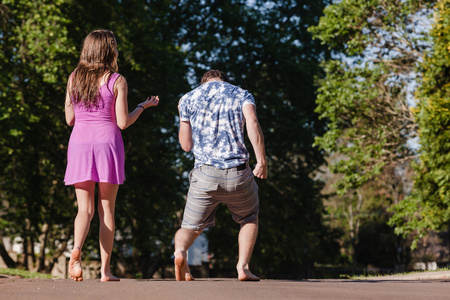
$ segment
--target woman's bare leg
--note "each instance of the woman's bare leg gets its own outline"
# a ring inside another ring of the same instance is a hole
[[[121,280],[111,274],[110,265],[111,257],[113,246],[115,231],[115,206],[116,198],[119,186],[118,184],[103,183],[99,183],[99,193],[98,210],[100,221],[100,230],[99,235],[101,259],[101,281],[117,281]]]
[[[81,251],[90,227],[90,223],[93,217],[95,209],[94,205],[95,201],[95,182],[91,181],[87,181],[75,184],[75,190],[77,199],[78,209],[77,215],[75,219],[74,240],[74,246],[69,263],[69,274],[74,281],[83,281],[81,261]]]

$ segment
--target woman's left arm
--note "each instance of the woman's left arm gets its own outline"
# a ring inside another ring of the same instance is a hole
[[[118,127],[122,130],[124,130],[135,122],[143,111],[145,109],[152,106],[157,106],[159,103],[159,96],[153,96],[149,97],[143,102],[139,103],[137,107],[130,113],[128,111],[128,107],[127,98],[128,88],[126,80],[122,75],[117,80],[115,85],[116,105],[116,119]]]
[[[67,87],[65,101],[65,114],[66,122],[69,126],[73,126],[75,122],[75,115],[72,101],[71,100],[69,90],[70,92],[71,84],[71,79],[70,76],[67,85]]]

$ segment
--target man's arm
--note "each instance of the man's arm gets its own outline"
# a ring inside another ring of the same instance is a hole
[[[264,137],[256,115],[256,109],[254,105],[248,104],[243,106],[243,112],[246,122],[248,136],[254,150],[257,162],[253,172],[255,176],[261,179],[265,179],[268,175],[265,148],[264,141]]]
[[[192,131],[192,129],[189,121],[180,121],[179,141],[183,150],[186,152],[190,152],[193,146]]]

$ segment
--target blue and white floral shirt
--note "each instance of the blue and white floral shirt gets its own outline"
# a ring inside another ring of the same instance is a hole
[[[192,127],[193,147],[193,152],[195,159],[195,169],[204,164],[212,165],[224,169],[238,166],[248,161],[249,155],[244,143],[244,130],[245,120],[243,114],[243,106],[247,104],[255,105],[254,97],[246,90],[223,81],[211,81],[203,84],[197,88],[184,95],[179,102],[180,121],[189,121]]]

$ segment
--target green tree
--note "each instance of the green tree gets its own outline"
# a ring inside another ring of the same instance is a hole
[[[171,3],[158,1],[150,4],[139,1],[112,2],[108,1],[43,1],[4,1],[0,8],[2,19],[1,44],[0,116],[2,173],[0,182],[1,210],[0,234],[22,238],[24,247],[22,266],[49,272],[55,259],[64,251],[73,233],[73,221],[76,211],[73,187],[64,187],[63,181],[70,128],[64,122],[64,98],[67,79],[77,63],[83,38],[93,29],[106,28],[115,31],[119,44],[120,57],[119,61],[120,71],[129,81],[129,108],[152,94],[159,94],[162,101],[158,108],[145,113],[136,125],[123,133],[126,150],[127,182],[120,190],[117,213],[117,249],[130,246],[135,250],[130,258],[119,250],[114,259],[131,261],[128,271],[133,274],[142,273],[145,278],[162,265],[162,253],[170,248],[177,220],[176,213],[182,205],[183,198],[179,191],[179,177],[181,173],[177,166],[181,151],[177,145],[175,120],[177,97],[186,89],[184,58],[174,42],[178,30],[168,25],[172,8]],[[86,246],[86,253],[98,249],[97,234],[98,222],[94,222]],[[39,243],[42,251],[37,261],[32,249]],[[170,258],[169,250],[164,257]],[[148,266],[155,261],[153,269]],[[47,249],[51,255],[44,254]]]
[[[322,224],[323,209],[319,192],[321,184],[313,179],[312,175],[323,161],[322,154],[318,149],[312,147],[314,136],[323,133],[324,124],[314,112],[316,93],[314,77],[323,75],[318,62],[330,54],[319,42],[313,41],[307,27],[316,25],[327,1],[253,1],[251,5],[242,1],[212,1],[205,3],[198,1],[185,1],[179,9],[182,13],[182,38],[180,43],[186,51],[187,59],[196,85],[204,72],[210,68],[226,71],[232,82],[250,91],[255,96],[258,116],[264,133],[269,164],[269,178],[265,181],[258,181],[260,200],[260,231],[252,262],[252,268],[256,273],[266,277],[298,278],[311,276],[314,262],[332,261],[336,254],[332,239]],[[220,208],[217,213],[216,227],[209,231],[210,250],[214,253],[215,275],[232,275],[237,261],[237,233],[240,227],[232,221],[230,216],[224,208]]]
[[[327,1],[253,1],[213,1],[207,4],[200,1],[62,1],[10,1],[3,2],[0,11],[2,15],[0,97],[1,160],[5,171],[0,179],[1,213],[0,218],[1,234],[23,237],[26,251],[23,262],[30,268],[34,265],[32,248],[40,238],[43,258],[48,272],[52,264],[43,250],[64,251],[73,231],[73,220],[76,211],[73,187],[64,187],[63,179],[70,128],[64,122],[63,106],[66,80],[77,63],[82,40],[92,30],[102,28],[114,30],[118,41],[120,73],[126,77],[129,84],[129,106],[133,106],[150,94],[158,94],[162,100],[158,108],[145,113],[135,125],[123,132],[126,151],[126,166],[127,180],[119,192],[116,214],[117,235],[114,262],[125,264],[127,274],[148,277],[171,262],[171,240],[177,228],[187,183],[184,175],[194,164],[181,150],[177,142],[176,107],[179,96],[191,88],[186,83],[197,84],[198,79],[208,68],[218,68],[228,72],[232,80],[255,95],[270,162],[270,180],[260,182],[261,216],[261,231],[254,257],[255,271],[266,277],[307,277],[315,260],[325,262],[334,260],[333,239],[322,223],[323,209],[319,193],[320,183],[311,177],[323,161],[321,150],[312,147],[314,136],[323,134],[324,122],[314,113],[316,93],[315,76],[322,76],[319,60],[330,57],[328,50],[310,37],[307,27],[317,24]],[[209,235],[217,266],[234,269],[237,249],[226,245],[235,244],[238,228],[223,209],[218,214],[218,225]],[[86,253],[97,249],[97,222],[93,222],[86,246]]]
[[[414,188],[412,195],[394,207],[395,213],[391,220],[391,224],[395,225],[396,233],[406,236],[412,233],[415,237],[414,248],[418,240],[423,237],[431,230],[439,231],[448,228],[450,220],[450,120],[450,88],[448,75],[450,71],[450,0],[439,0],[436,5],[432,32],[433,48],[425,57],[421,65],[423,76],[416,96],[419,100],[415,113],[419,125],[420,149],[419,162],[415,169],[416,173]]]
[[[326,7],[325,14],[318,26],[311,28],[311,32],[324,43],[344,55],[325,63],[326,77],[320,83],[317,112],[329,121],[326,134],[316,139],[316,145],[329,153],[338,152],[347,157],[332,165],[333,170],[345,175],[337,184],[339,193],[345,193],[349,189],[355,189],[375,178],[387,167],[404,163],[414,158],[414,153],[407,146],[408,140],[415,136],[416,124],[407,104],[408,88],[415,78],[415,70],[426,45],[425,27],[416,26],[417,20],[427,15],[419,15],[427,6],[419,1],[370,1],[346,0]]]
[[[157,270],[164,270],[167,264],[173,264],[170,258],[173,252],[172,239],[178,225],[177,212],[183,207],[182,178],[183,171],[179,165],[182,156],[177,137],[178,129],[175,123],[177,112],[177,103],[181,94],[189,89],[186,78],[187,71],[184,61],[185,57],[177,45],[178,28],[171,23],[178,18],[175,6],[169,1],[90,1],[82,0],[73,2],[67,13],[74,26],[69,27],[72,40],[80,42],[90,31],[100,28],[107,28],[114,32],[118,42],[119,58],[119,71],[127,80],[129,88],[128,100],[130,109],[150,95],[159,95],[161,100],[158,107],[145,112],[134,125],[122,132],[126,154],[126,180],[119,190],[116,213],[117,251],[113,257],[115,263],[121,262],[128,274],[151,278]],[[90,232],[87,249],[97,251],[97,222]]]
[[[16,1],[3,1],[0,7],[2,19],[0,35],[1,60],[0,101],[0,157],[2,169],[0,184],[0,221],[0,236],[21,237],[24,251],[20,265],[28,269],[36,269],[40,271],[50,271],[57,257],[64,251],[72,229],[69,222],[71,215],[67,208],[73,208],[73,196],[61,188],[62,180],[61,171],[64,167],[65,143],[67,131],[63,125],[61,101],[64,94],[67,69],[66,61],[74,52],[74,48],[68,39],[66,26],[69,21],[61,13],[61,9],[68,1],[60,0],[51,2],[18,0]],[[41,251],[36,259],[33,249],[37,243],[41,244]],[[49,254],[44,253],[46,248],[50,250]]]
[[[420,75],[416,70],[423,53],[428,44],[426,21],[430,12],[430,1],[374,0],[367,1],[357,0],[343,0],[328,6],[318,25],[310,28],[314,36],[334,51],[333,59],[324,62],[325,78],[319,80],[320,85],[316,112],[328,122],[326,133],[315,140],[315,145],[330,155],[339,154],[340,158],[331,161],[330,167],[331,171],[342,175],[336,182],[337,194],[352,201],[355,205],[341,205],[349,216],[353,214],[353,234],[355,238],[364,219],[363,201],[368,201],[372,198],[364,192],[375,181],[380,188],[386,189],[387,193],[384,197],[392,204],[398,203],[404,198],[406,191],[403,185],[406,179],[402,174],[406,174],[410,168],[410,163],[417,155],[407,143],[417,135],[417,124],[409,108],[408,99],[414,86],[415,78]],[[359,241],[353,239],[353,249]],[[404,180],[397,180],[400,175]]]

